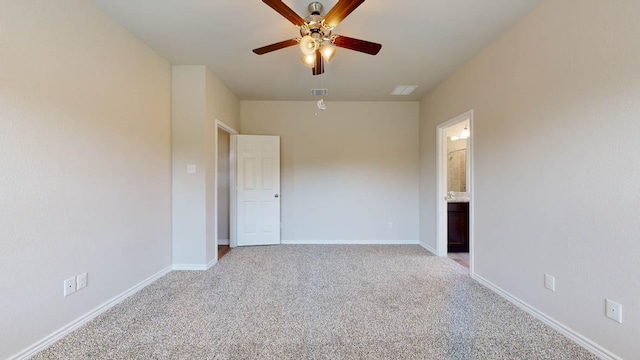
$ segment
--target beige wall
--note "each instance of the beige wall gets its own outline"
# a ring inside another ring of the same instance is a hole
[[[173,164],[172,193],[172,211],[173,265],[201,265],[206,264],[206,239],[205,154],[205,122],[206,111],[205,66],[177,66],[173,65],[172,70],[172,160]],[[196,173],[187,173],[187,165],[196,165]]]
[[[215,150],[218,146],[217,144],[218,138],[216,135],[216,120],[220,121],[238,132],[240,125],[240,101],[216,76],[209,68],[206,68],[206,150],[205,154],[206,164],[206,228],[207,262],[217,261],[217,248],[215,245],[215,222],[216,224],[215,208],[217,205],[215,198],[216,189],[215,185],[217,173],[217,159],[215,156]]]
[[[53,1],[20,0],[0,2],[0,172],[0,312],[0,358],[7,359],[137,284],[167,268],[171,263],[170,68],[169,64],[86,1],[59,0]],[[88,288],[63,298],[63,280],[88,271]]]
[[[287,242],[360,242],[383,243],[417,242],[418,206],[418,102],[327,102],[328,111],[317,111],[315,102],[280,102],[242,101],[241,106],[241,130],[243,134],[281,135],[282,241]],[[388,222],[394,223],[390,230]]]
[[[234,128],[239,125],[239,100],[215,76],[205,65],[173,65],[172,70],[172,138],[173,172],[173,263],[175,267],[198,269],[210,264],[216,260],[215,233],[215,191],[216,162],[215,151],[217,146],[216,127],[216,119]],[[197,165],[196,174],[187,174],[187,168],[189,164]]]
[[[222,130],[218,130],[218,178],[217,185],[218,199],[217,203],[218,209],[218,235],[219,243],[223,242],[228,245],[230,238],[230,180],[230,134]]]
[[[435,248],[435,125],[474,108],[475,196],[475,269],[477,274],[576,332],[625,359],[636,358],[640,351],[640,288],[638,281],[637,257],[640,252],[640,229],[637,218],[640,189],[640,154],[638,118],[640,111],[640,28],[638,24],[640,2],[633,0],[602,1],[598,0],[549,0],[544,2],[501,38],[483,51],[428,95],[421,103],[420,120],[421,142],[421,241]],[[604,317],[604,301],[607,296],[623,304],[624,324],[618,324]],[[556,276],[557,292],[551,292],[543,288],[544,272]]]
[[[207,120],[217,119],[232,128],[238,131],[240,127],[240,104],[239,100],[216,76],[207,66],[206,69],[206,110]]]

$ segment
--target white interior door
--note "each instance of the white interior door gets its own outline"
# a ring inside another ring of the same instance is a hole
[[[237,230],[236,234],[238,246],[263,245],[280,244],[280,138],[276,136],[252,135],[237,135],[237,220]]]

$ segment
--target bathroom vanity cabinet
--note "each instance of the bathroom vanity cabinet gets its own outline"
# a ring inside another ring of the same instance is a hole
[[[469,252],[469,202],[448,202],[448,252]]]

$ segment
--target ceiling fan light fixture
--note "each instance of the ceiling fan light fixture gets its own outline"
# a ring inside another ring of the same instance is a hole
[[[299,44],[300,49],[304,55],[310,55],[314,54],[317,49],[317,44],[315,40],[312,36],[308,35],[302,37]]]
[[[301,62],[306,66],[310,68],[313,68],[315,64],[315,58],[314,54],[307,54],[309,55],[305,55],[301,58]]]
[[[327,63],[331,62],[335,56],[336,52],[336,48],[333,46],[329,44],[325,44],[320,47],[320,51],[324,59]]]

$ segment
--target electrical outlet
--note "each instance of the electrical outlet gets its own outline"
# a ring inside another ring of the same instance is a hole
[[[548,274],[545,274],[544,277],[545,284],[545,288],[551,291],[555,292],[555,277],[552,276]]]
[[[392,229],[393,227],[393,222],[388,222],[388,229]]]
[[[190,174],[195,174],[196,172],[196,165],[194,164],[191,164],[187,165],[187,173]]]
[[[87,282],[87,273],[82,273],[84,274],[81,274],[76,277],[77,289],[78,291],[84,288],[88,285]]]
[[[606,307],[606,316],[611,319],[619,323],[622,323],[622,305],[613,301],[609,299],[605,299]]]
[[[76,292],[76,278],[74,277],[68,279],[64,281],[64,297],[65,297],[72,294]]]

